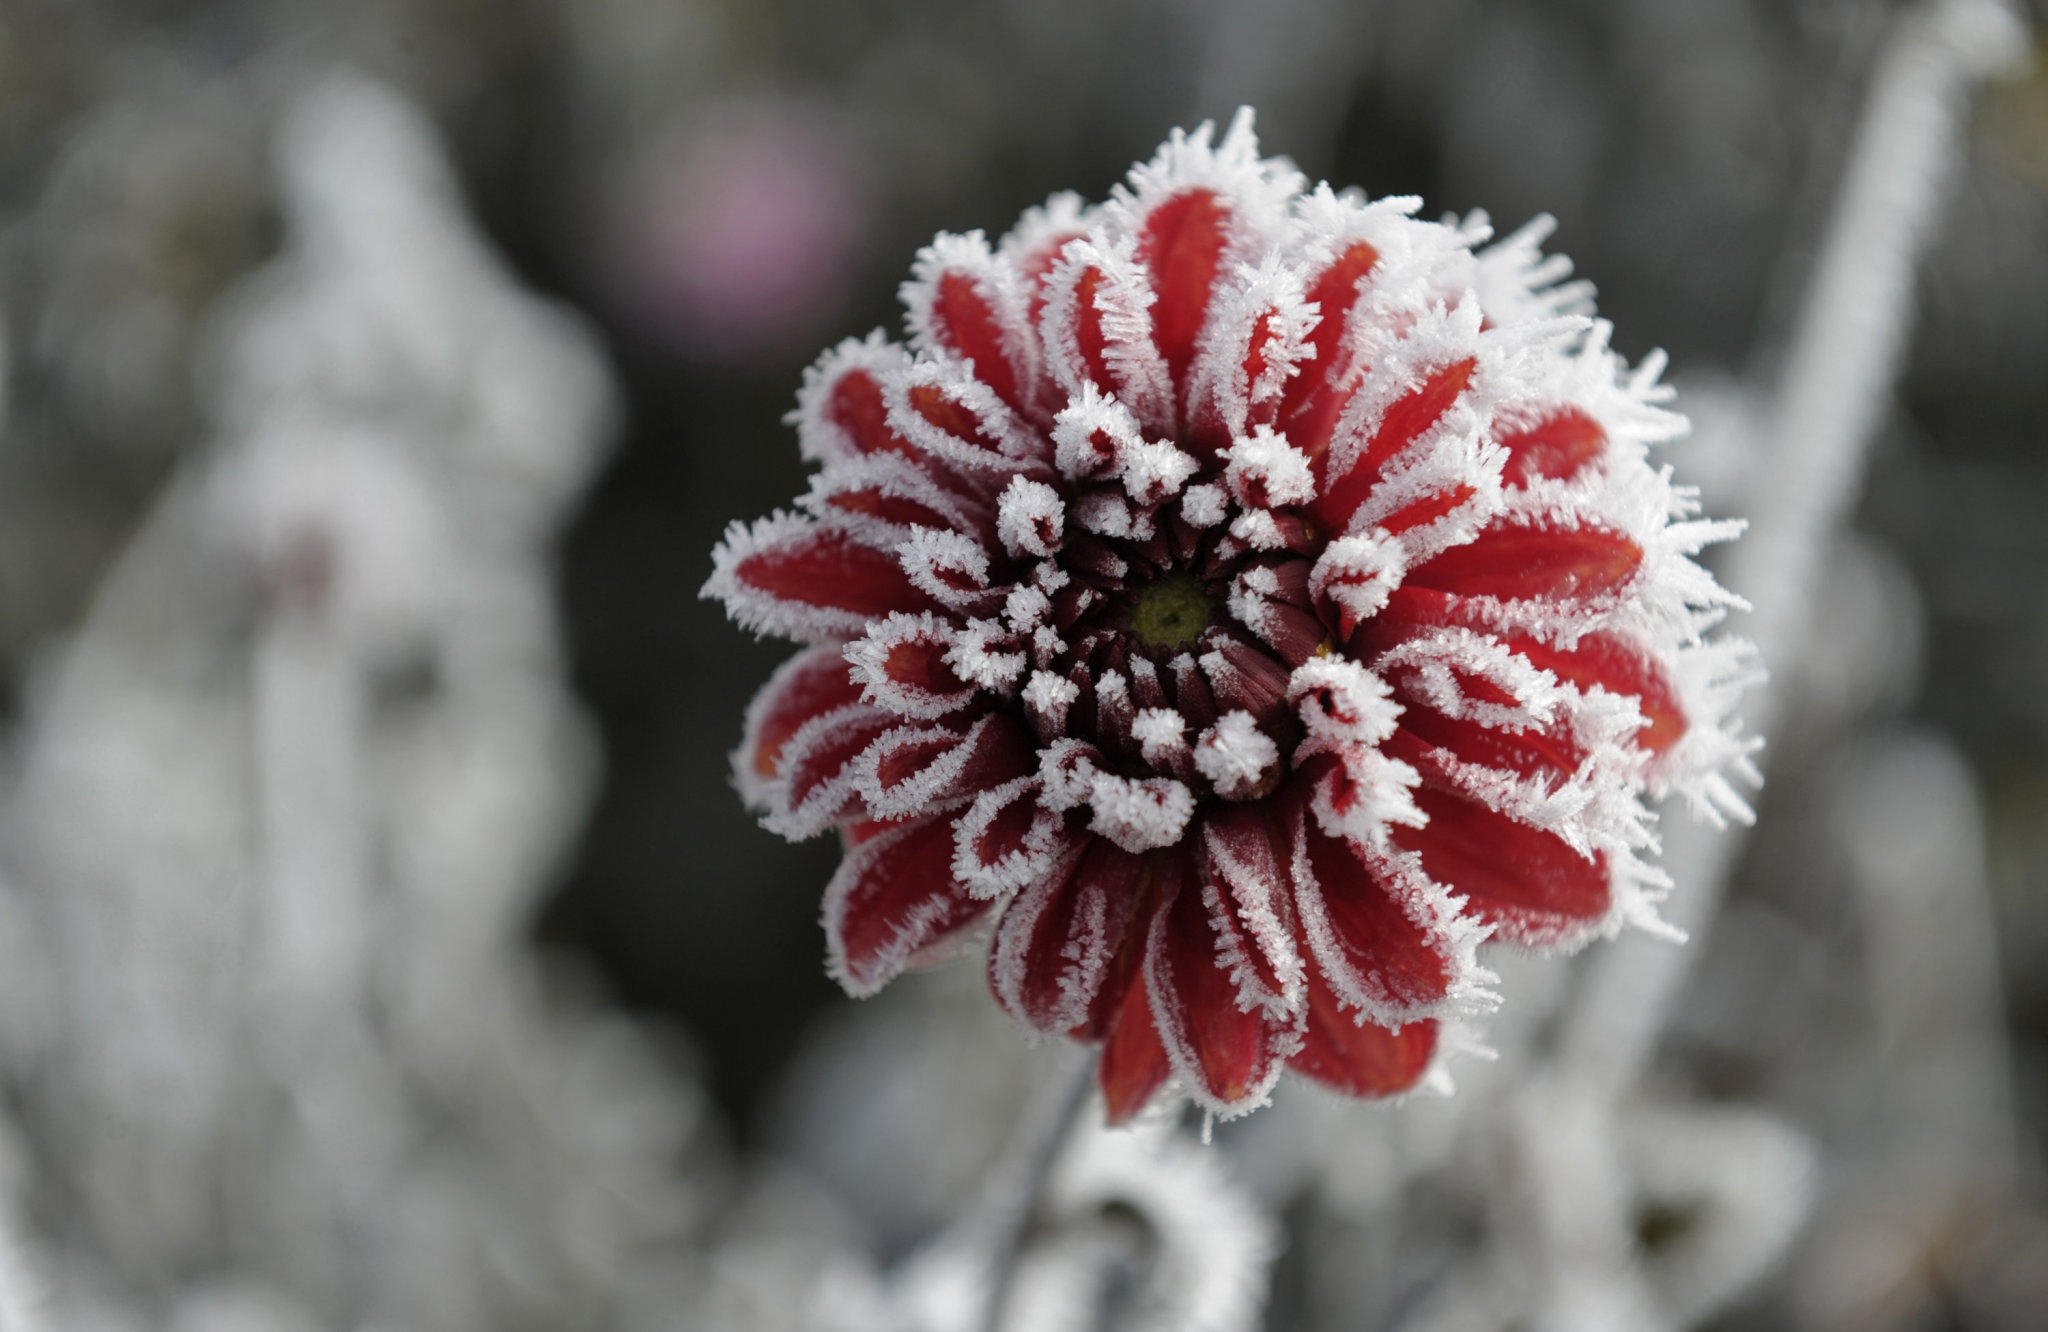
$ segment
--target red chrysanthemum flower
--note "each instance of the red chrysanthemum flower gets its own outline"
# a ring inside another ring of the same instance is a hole
[[[1422,222],[1415,201],[1311,190],[1285,161],[1261,160],[1244,112],[1221,142],[1177,134],[1100,207],[1057,196],[993,248],[978,233],[937,238],[904,288],[909,348],[875,335],[834,348],[807,377],[793,421],[819,473],[799,509],[729,531],[707,588],[744,627],[813,644],[776,673],[752,707],[737,765],[742,792],[791,838],[838,829],[847,850],[823,908],[832,974],[858,995],[982,932],[995,997],[1031,1028],[1103,1044],[1099,1077],[1113,1119],[1128,1118],[1174,1080],[1205,1108],[1229,1115],[1261,1103],[1285,1066],[1355,1096],[1408,1090],[1440,1057],[1444,1023],[1492,1002],[1475,949],[1485,937],[1560,949],[1656,916],[1649,797],[1682,790],[1708,809],[1741,807],[1721,773],[1744,752],[1725,716],[1743,668],[1741,645],[1701,641],[1731,600],[1689,557],[1726,532],[1646,460],[1647,445],[1680,432],[1651,366],[1627,375],[1565,261],[1539,255],[1544,222],[1483,250],[1485,221]]]

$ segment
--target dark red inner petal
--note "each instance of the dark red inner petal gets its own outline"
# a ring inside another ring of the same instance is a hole
[[[751,741],[750,767],[761,778],[773,778],[782,749],[792,735],[811,719],[858,700],[860,687],[850,679],[841,651],[834,647],[815,651],[800,665],[794,666],[767,687],[774,692],[761,709]]]
[[[841,723],[828,726],[788,758],[786,805],[791,810],[801,809],[819,790],[839,777],[848,765],[893,722],[893,718],[879,712],[866,711],[849,715]]]
[[[1228,238],[1229,209],[1211,189],[1192,189],[1163,202],[1149,214],[1139,234],[1138,255],[1151,273],[1156,300],[1153,310],[1155,341],[1177,385],[1183,385],[1204,323]]]
[[[1510,485],[1523,485],[1540,478],[1567,481],[1597,458],[1606,444],[1606,434],[1598,422],[1576,407],[1566,407],[1528,427],[1503,434],[1500,441],[1509,454],[1503,475]]]
[[[1336,994],[1312,962],[1309,969],[1308,1008],[1303,1047],[1289,1059],[1290,1067],[1341,1092],[1355,1096],[1380,1097],[1411,1089],[1427,1070],[1436,1050],[1438,1027],[1435,1021],[1411,1022],[1395,1031],[1370,1022],[1360,1024],[1340,1007]]]
[[[1142,861],[1101,838],[1091,838],[1050,891],[1033,884],[1013,898],[997,925],[997,948],[990,951],[990,966],[1021,964],[1021,975],[1015,988],[1016,1015],[1037,1029],[1050,1031],[1060,1024],[1060,1012],[1079,1002],[1092,1009],[1137,915],[1141,893]],[[1022,943],[1012,959],[1003,959],[1004,950]],[[1076,985],[1088,986],[1086,994],[1073,993]],[[1002,985],[996,985],[998,997],[1005,997]]]
[[[954,881],[951,871],[953,841],[949,821],[939,816],[903,827],[900,833],[873,838],[851,852],[842,872],[854,876],[833,918],[847,975],[862,986],[886,979],[886,971],[909,961],[909,955],[965,928],[985,912],[988,904],[969,897]]]
[[[1311,825],[1308,832],[1309,863],[1344,965],[1351,971],[1354,986],[1383,1003],[1402,1006],[1427,1004],[1444,998],[1451,985],[1450,963],[1428,931],[1411,919],[1378,872],[1367,865],[1349,842],[1328,837]]]
[[[878,485],[837,491],[826,500],[828,506],[846,513],[876,518],[885,522],[907,526],[945,529],[954,526],[953,520],[919,500],[905,496],[889,494]]]
[[[1145,985],[1141,982],[1127,984],[1098,1065],[1098,1081],[1104,1097],[1107,1122],[1112,1125],[1124,1124],[1137,1115],[1164,1084],[1173,1070],[1152,1019]]]
[[[940,340],[959,356],[973,362],[974,374],[1013,409],[1023,409],[1017,377],[1004,346],[1004,330],[993,306],[976,279],[967,274],[949,271],[941,275],[935,287],[931,308],[932,327]]]
[[[1604,859],[1580,855],[1556,836],[1524,824],[1479,803],[1448,791],[1423,787],[1414,794],[1428,821],[1422,829],[1396,828],[1396,844],[1418,853],[1431,877],[1468,897],[1468,908],[1481,919],[1498,925],[1506,935],[1535,942],[1604,918],[1611,903],[1611,889]]]
[[[920,636],[903,639],[890,645],[882,661],[882,672],[890,681],[922,694],[945,696],[964,690],[967,686],[959,679],[945,659],[951,645],[945,638]]]
[[[933,601],[911,583],[893,555],[867,545],[834,528],[814,527],[749,554],[738,563],[733,576],[745,587],[790,603],[847,611],[866,619],[880,619],[895,611],[920,612],[935,609]]]
[[[1491,526],[1472,542],[1446,550],[1409,573],[1411,585],[1508,600],[1590,601],[1620,590],[1642,563],[1642,549],[1623,534],[1595,526],[1543,528],[1503,521]]]

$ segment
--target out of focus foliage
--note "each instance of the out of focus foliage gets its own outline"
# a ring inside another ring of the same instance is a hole
[[[0,1201],[54,1327],[304,1328],[954,1326],[975,1272],[933,1232],[975,1211],[980,1179],[1055,1053],[986,1032],[953,972],[855,1008],[824,981],[814,912],[833,855],[747,828],[725,776],[746,696],[780,654],[736,638],[695,594],[720,527],[802,488],[781,415],[819,347],[893,318],[893,282],[932,231],[997,225],[1061,187],[1097,194],[1169,127],[1257,105],[1264,135],[1314,175],[1514,222],[1547,210],[1633,356],[1663,345],[1699,431],[1681,456],[1714,510],[1740,512],[1773,474],[1757,421],[1875,55],[1901,7],[1886,0],[1472,0],[816,4],[739,0],[0,0],[0,681],[8,722],[0,797]],[[1018,1271],[1017,1326],[1083,1326],[1097,1307],[1175,1327],[1178,1271],[1212,1277],[1215,1327],[1238,1326],[1268,1280],[1273,1327],[1503,1328],[1541,1308],[1559,1325],[1796,1327],[2025,1329],[2048,1297],[2048,689],[2048,393],[2048,74],[2038,69],[1979,102],[1918,293],[1922,310],[1853,533],[1833,542],[1806,657],[1786,663],[1762,822],[1650,1072],[1617,1124],[1619,1169],[1582,1163],[1570,1090],[1528,1085],[1545,1030],[1503,1031],[1458,1098],[1377,1110],[1298,1097],[1218,1135],[1212,1158],[1182,1169],[1187,1143],[1134,1138],[1076,1154],[1056,1183],[1060,1227]],[[1641,1241],[1628,1281],[1605,1287],[1535,1237],[1595,1175]]]

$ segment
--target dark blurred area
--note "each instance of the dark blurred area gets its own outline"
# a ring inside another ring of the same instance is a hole
[[[1743,436],[1745,386],[1769,382],[1878,48],[1902,6],[1886,0],[1391,0],[1387,3],[1014,0],[974,5],[756,0],[0,0],[0,317],[8,366],[0,467],[0,683],[17,729],[151,510],[233,432],[206,388],[225,355],[218,314],[243,281],[291,247],[276,127],[309,83],[343,68],[411,103],[440,137],[477,230],[518,284],[581,320],[616,385],[608,453],[538,546],[559,600],[570,690],[593,722],[598,775],[587,820],[546,857],[530,929],[593,976],[596,992],[677,1032],[734,1142],[770,1146],[797,1052],[848,1003],[824,976],[816,911],[837,848],[788,845],[752,826],[729,787],[727,761],[748,698],[786,650],[742,635],[697,594],[722,529],[801,493],[805,475],[784,416],[806,364],[840,336],[900,326],[894,288],[935,230],[1001,229],[1061,188],[1097,198],[1171,129],[1254,105],[1263,142],[1319,179],[1423,199],[1429,215],[1484,207],[1505,227],[1547,211],[1630,358],[1661,346],[1701,434],[1671,456],[1714,508],[1733,512],[1770,464]],[[2048,531],[2048,72],[2040,67],[1982,97],[1921,282],[1909,365],[1877,446],[1835,606],[1814,608],[1823,642],[1773,749],[1773,779],[1719,949],[1774,975],[1808,1034],[1858,1022],[1860,1000],[1832,975],[1843,936],[1841,857],[1821,829],[1860,737],[1907,735],[1965,761],[1960,778],[1979,800],[1995,967],[2028,1178],[2048,1126]],[[2043,1294],[2039,1212],[2027,1243],[1973,1267],[1930,1239],[1925,1299],[1882,1327],[2006,1327],[2019,1290]],[[1825,1116],[1768,1062],[1712,1027],[1710,992],[1697,1029],[1676,1034],[1688,1084]],[[1796,1300],[1727,1313],[1710,1326],[1766,1327]],[[418,688],[405,665],[378,688]]]

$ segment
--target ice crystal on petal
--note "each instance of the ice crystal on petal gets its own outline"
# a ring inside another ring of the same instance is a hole
[[[786,836],[841,829],[848,849],[824,911],[831,971],[857,994],[975,937],[988,939],[990,983],[1004,1007],[1035,1028],[1101,1044],[1100,1079],[1110,1117],[1124,1121],[1175,1088],[1219,1116],[1260,1105],[1287,1068],[1356,1096],[1390,1096],[1436,1078],[1465,1017],[1493,1004],[1482,941],[1568,949],[1631,924],[1657,929],[1652,799],[1678,793],[1709,817],[1740,816],[1748,750],[1732,711],[1756,669],[1747,647],[1712,633],[1736,605],[1693,560],[1738,526],[1707,521],[1650,451],[1683,431],[1653,357],[1631,371],[1566,260],[1542,254],[1547,217],[1495,241],[1483,213],[1450,224],[1421,220],[1417,202],[1311,188],[1285,162],[1259,157],[1248,112],[1225,132],[1177,133],[1100,208],[1060,195],[1000,239],[942,235],[918,255],[903,290],[908,348],[875,335],[833,347],[806,376],[792,421],[818,474],[801,510],[730,530],[706,587],[743,627],[813,645],[769,682],[735,763],[743,794]]]

